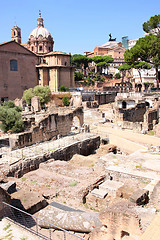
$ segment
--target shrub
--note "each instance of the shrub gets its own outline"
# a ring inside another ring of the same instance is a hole
[[[8,103],[4,103],[3,106],[0,107],[0,119],[1,123],[0,124],[0,128],[5,132],[9,131],[9,130],[16,133],[24,130],[24,125],[20,111],[21,111],[21,108],[17,107],[15,107],[14,102],[10,101]]]
[[[70,102],[69,103],[69,98],[67,97],[63,97],[62,100],[64,106],[69,106]]]
[[[76,72],[76,70],[74,73],[75,81],[80,81],[84,79],[84,75],[80,72]]]
[[[38,96],[40,98],[40,102],[43,103],[48,103],[50,101],[51,93],[49,86],[43,86],[45,87],[41,86],[35,86],[33,90],[34,94],[34,96]]]
[[[28,89],[24,91],[22,99],[23,98],[29,106],[31,103],[31,99],[35,96],[36,96],[40,97],[40,101],[43,105],[43,103],[48,103],[50,101],[51,93],[49,86],[38,86],[40,85],[36,86],[33,88]]]
[[[69,88],[64,86],[65,85],[61,85],[59,88],[60,93],[61,92],[64,92],[69,91]]]
[[[121,77],[120,73],[116,73],[115,76],[116,79],[120,79]]]

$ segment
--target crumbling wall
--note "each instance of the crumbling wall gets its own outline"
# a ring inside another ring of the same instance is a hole
[[[137,122],[143,122],[144,120],[144,115],[146,111],[146,104],[144,103],[139,103],[141,104],[137,104],[136,107],[134,107],[130,109],[124,110],[125,109],[120,109],[120,112],[123,111],[123,119],[124,121]]]
[[[58,150],[48,152],[38,156],[27,158],[25,160],[21,159],[20,161],[16,162],[8,167],[9,166],[5,166],[6,169],[3,170],[4,173],[5,171],[5,175],[8,176],[20,177],[24,174],[31,171],[35,170],[39,168],[40,163],[44,162],[50,159],[61,160],[67,161],[71,159],[72,158],[74,154],[79,154],[87,156],[88,155],[93,153],[100,145],[100,137],[94,136],[95,137],[90,137],[85,139],[81,141],[78,141],[63,148],[57,149]]]
[[[3,202],[10,203],[11,202],[11,198],[9,194],[3,189],[0,187],[0,218],[2,218],[4,214],[3,215],[4,208],[7,206],[2,203]]]
[[[11,135],[9,138],[10,145],[11,149],[15,149],[20,148],[34,144],[40,142],[49,140],[53,138],[57,138],[58,135],[63,136],[64,136],[70,133],[72,125],[73,118],[76,116],[78,117],[80,124],[80,126],[82,126],[84,122],[83,108],[82,107],[75,109],[67,114],[60,115],[56,113],[57,114],[50,114],[38,122],[36,126],[34,126],[27,132]]]

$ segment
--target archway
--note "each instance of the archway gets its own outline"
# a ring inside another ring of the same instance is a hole
[[[125,109],[127,108],[127,104],[124,100],[122,103],[122,108]]]
[[[79,117],[75,116],[73,118],[71,130],[71,133],[75,134],[80,132],[81,124],[80,126],[80,121]]]

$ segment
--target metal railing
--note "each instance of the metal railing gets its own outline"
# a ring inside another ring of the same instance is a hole
[[[59,230],[63,232],[61,239],[64,240],[70,240],[68,239],[79,240],[77,239],[85,240],[85,239],[60,227],[54,225],[37,217],[30,214],[22,210],[15,207],[4,202],[2,202],[3,210],[3,217],[5,217],[10,221],[19,226],[23,228],[31,233],[36,235],[42,239],[49,240],[54,240],[56,237],[56,231],[54,230]],[[45,224],[48,227],[44,229],[40,227],[41,223]]]

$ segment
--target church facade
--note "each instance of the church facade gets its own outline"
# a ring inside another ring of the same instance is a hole
[[[56,51],[53,51],[54,42],[51,34],[44,26],[43,19],[40,12],[37,21],[37,27],[33,29],[30,35],[27,43],[21,43],[21,29],[16,25],[11,29],[12,37],[12,41],[0,44],[0,101],[8,100],[10,99],[12,100],[18,97],[22,97],[23,91],[34,86],[39,85],[43,86],[48,85],[52,91],[57,91],[61,85],[64,85],[65,87],[74,88],[74,68],[70,64],[70,60],[71,56],[68,54]],[[13,68],[15,70],[12,70],[12,64],[17,67]]]

